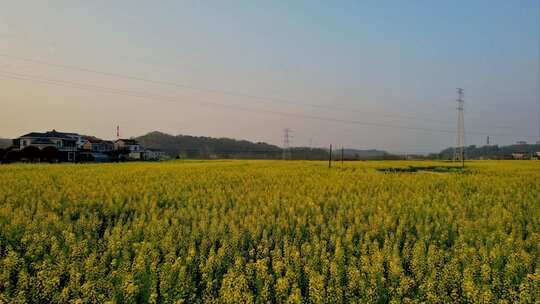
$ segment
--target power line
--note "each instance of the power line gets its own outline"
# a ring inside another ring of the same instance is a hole
[[[100,86],[77,83],[68,81],[64,81],[45,79],[41,79],[31,75],[2,71],[2,73],[16,75],[6,77],[13,79],[38,82],[48,84],[93,91],[99,91],[119,95],[147,99],[163,101],[175,103],[196,103],[200,105],[214,106],[250,112],[263,113],[284,116],[305,118],[306,119],[326,121],[339,123],[356,124],[371,126],[422,131],[434,133],[455,133],[454,131],[441,129],[435,129],[416,127],[412,127],[400,125],[393,125],[378,123],[340,119],[334,118],[283,112],[255,109],[232,105],[228,105],[207,101],[190,101],[182,100],[177,97],[149,94],[141,92],[136,92],[128,90],[122,90]],[[499,136],[524,137],[532,137],[532,136],[509,134],[495,134]],[[485,135],[489,133],[473,132],[469,132],[469,134]]]
[[[394,125],[381,123],[342,119],[311,115],[277,111],[257,109],[233,105],[229,105],[218,103],[211,101],[203,101],[183,100],[173,96],[166,96],[126,90],[122,90],[101,86],[91,85],[61,80],[53,80],[41,78],[30,75],[0,70],[1,73],[16,76],[3,76],[8,78],[27,81],[31,81],[92,91],[99,91],[119,95],[172,103],[187,103],[210,106],[213,106],[249,112],[270,114],[275,115],[308,119],[313,120],[350,124],[399,129],[404,130],[420,131],[434,133],[445,133],[454,134],[457,132],[450,130],[418,127],[414,127],[403,125]],[[491,134],[503,137],[532,137],[536,138],[536,136],[529,136],[510,134]],[[470,132],[467,134],[486,135],[489,133],[477,132]]]
[[[224,90],[202,87],[195,86],[168,81],[164,81],[133,76],[117,73],[96,70],[72,65],[68,65],[43,61],[4,54],[0,54],[0,56],[9,58],[21,61],[34,63],[58,68],[75,70],[83,72],[96,74],[145,82],[155,84],[170,86],[212,93],[246,98],[253,99],[268,103],[269,102],[275,102],[288,104],[298,106],[303,106],[328,110],[335,110],[347,112],[364,112],[359,109],[346,108],[337,106],[329,106],[305,103],[294,102],[288,99],[271,97],[266,97],[250,94],[235,92]],[[420,118],[416,116],[404,115],[379,114],[379,116],[396,117],[421,120],[429,122],[440,122],[442,121],[432,119]],[[446,124],[450,122],[442,122]]]
[[[330,106],[307,103],[296,102],[289,99],[270,97],[218,89],[196,86],[169,81],[164,81],[112,72],[97,70],[73,65],[69,65],[39,60],[6,54],[0,54],[0,57],[4,57],[14,59],[20,61],[49,66],[57,68],[80,71],[81,72],[97,74],[112,77],[121,78],[149,83],[176,87],[185,89],[189,89],[204,92],[246,98],[265,103],[279,103],[327,110],[331,110],[343,112],[365,113],[367,112],[357,108],[351,108],[339,106]],[[421,121],[431,123],[436,123],[444,125],[453,125],[452,122],[412,115],[396,114],[376,113],[375,116],[404,119],[408,120]],[[506,126],[490,126],[493,128],[508,129],[525,130],[522,128],[518,128]]]

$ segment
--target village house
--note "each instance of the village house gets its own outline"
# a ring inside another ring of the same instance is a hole
[[[42,133],[38,132],[32,132],[24,135],[14,140],[13,143],[14,148],[21,151],[26,148],[31,146],[36,147],[42,150],[47,147],[53,147],[58,150],[58,160],[63,161],[76,161],[78,149],[78,145],[81,141],[81,136],[75,133],[71,133],[59,132],[53,129],[54,130]]]
[[[119,139],[115,141],[114,146],[115,150],[122,152],[127,155],[127,159],[132,160],[142,160],[144,157],[144,150],[136,140],[132,139]]]
[[[143,159],[146,160],[154,160],[158,161],[161,160],[165,160],[169,158],[167,154],[164,152],[160,150],[156,149],[145,149],[143,156]]]
[[[102,162],[124,160],[164,160],[169,159],[168,155],[161,150],[153,149],[144,149],[135,139],[119,139],[115,141],[104,140],[94,136],[82,135],[75,133],[60,132],[53,129],[52,131],[43,132],[32,132],[21,136],[13,140],[13,144],[10,149],[18,152],[18,159],[25,161],[42,161],[40,160],[67,162]]]
[[[103,162],[109,161],[112,159],[110,154],[114,149],[114,142],[105,140],[92,136],[83,136],[84,141],[80,148],[80,158],[82,161]]]
[[[84,136],[84,142],[82,146],[82,150],[103,153],[113,151],[115,148],[114,142],[106,140],[101,139],[93,136]]]
[[[513,153],[512,154],[512,159],[519,160],[529,159],[529,154],[526,152],[515,152]]]

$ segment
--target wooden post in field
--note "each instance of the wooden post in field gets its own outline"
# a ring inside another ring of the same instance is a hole
[[[329,162],[328,167],[331,168],[332,156],[332,144],[330,144],[329,157]]]

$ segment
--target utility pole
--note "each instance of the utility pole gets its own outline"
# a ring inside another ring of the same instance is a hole
[[[291,158],[291,153],[290,146],[292,135],[291,137],[292,130],[288,128],[286,128],[284,129],[283,140],[283,156],[282,154],[283,160],[290,160]]]
[[[454,151],[454,161],[461,161],[462,165],[462,169],[464,167],[465,153],[465,138],[464,115],[464,89],[460,88],[457,88],[458,97],[457,102],[458,117],[457,124],[457,145]]]
[[[307,155],[306,160],[310,160],[313,159],[313,139],[311,138],[309,138],[309,148],[307,152]]]
[[[332,144],[330,144],[329,155],[329,165],[328,163],[329,168],[331,168],[332,156]]]
[[[342,145],[341,152],[341,166],[343,170],[344,162],[344,148]]]

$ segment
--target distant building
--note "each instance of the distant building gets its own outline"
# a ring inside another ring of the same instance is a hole
[[[130,160],[143,160],[144,156],[144,150],[136,140],[132,139],[119,139],[115,141],[114,145],[115,149],[124,155],[126,155],[126,158]]]
[[[94,136],[82,135],[75,133],[60,132],[53,129],[52,131],[43,132],[32,132],[21,136],[13,140],[13,145],[10,149],[23,152],[19,159],[29,161],[46,159],[55,161],[84,162],[102,162],[124,160],[165,160],[169,158],[165,152],[155,149],[144,149],[135,139],[119,139],[115,141],[104,140]],[[25,149],[29,147],[34,147],[30,149]]]
[[[519,145],[525,145],[528,143],[525,141],[517,141],[516,144]]]
[[[529,154],[526,152],[516,152],[512,153],[512,159],[521,160],[525,159],[529,159]]]
[[[57,149],[59,153],[59,160],[64,161],[76,161],[76,157],[78,150],[78,145],[81,140],[80,134],[72,133],[59,132],[53,129],[54,130],[42,133],[38,132],[32,132],[21,136],[14,140],[14,149],[22,150],[28,147],[33,146],[38,148],[41,150],[47,147],[53,147]]]
[[[113,151],[115,147],[115,146],[114,142],[101,139],[91,136],[84,136],[84,142],[82,146],[82,150],[96,152],[101,152],[101,153]]]
[[[143,159],[146,160],[155,160],[159,161],[160,160],[164,160],[168,159],[168,155],[164,152],[160,150],[156,149],[146,149],[143,154]]]
[[[114,142],[105,140],[92,136],[82,136],[83,144],[79,148],[80,151],[79,156],[79,160],[85,162],[106,162],[111,160],[110,152],[114,151]]]
[[[116,150],[134,152],[139,152],[143,150],[139,143],[136,140],[132,139],[119,139],[115,141],[114,145],[114,149]]]

